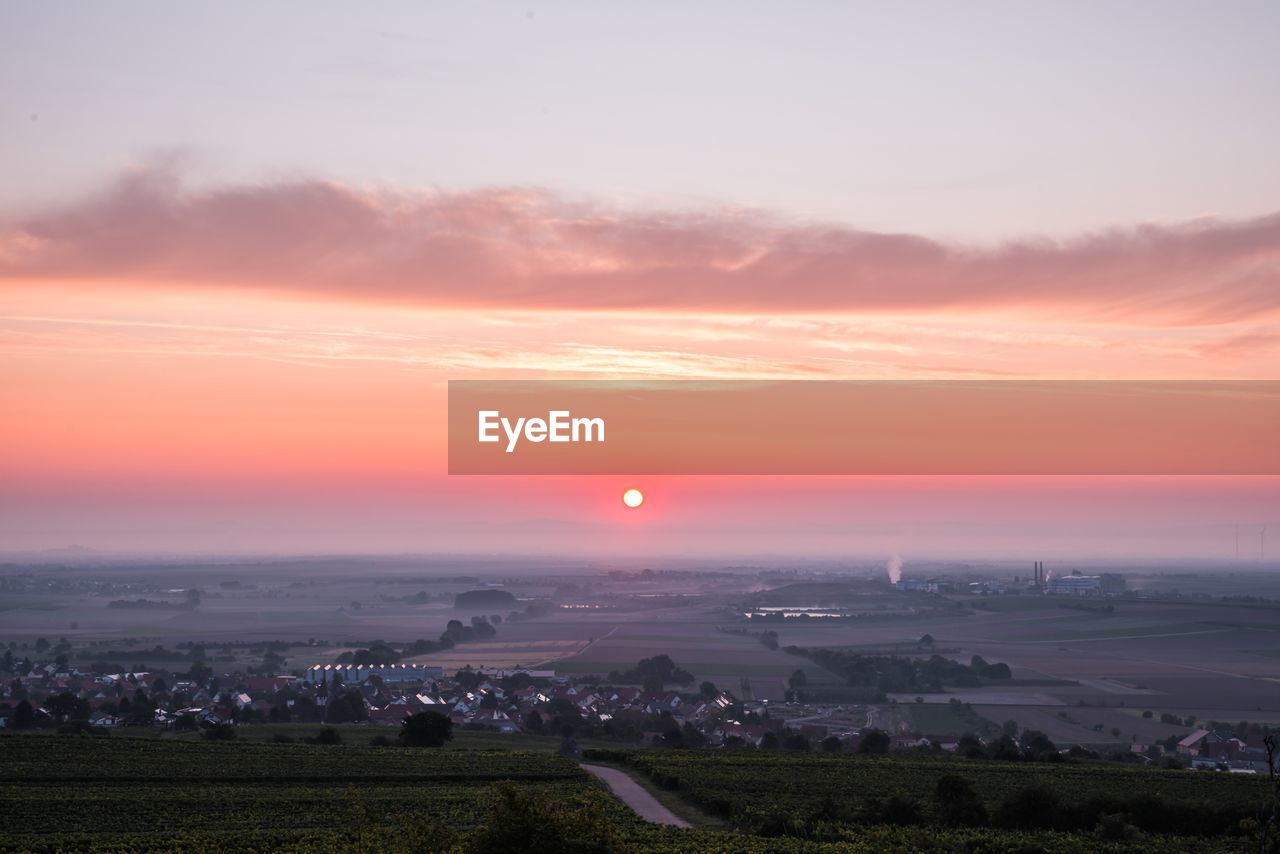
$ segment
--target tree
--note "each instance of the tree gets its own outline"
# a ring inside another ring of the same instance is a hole
[[[1015,761],[1022,758],[1022,752],[1017,742],[1008,735],[1003,735],[989,745],[988,750],[990,757],[994,759],[1008,761]]]
[[[931,647],[935,644],[934,637],[930,634],[926,633],[919,639],[918,643],[920,646]]]
[[[1020,730],[1018,723],[1014,720],[1010,719],[1005,721],[1002,725],[1002,733],[1012,738],[1016,738]]]
[[[715,685],[710,681],[702,681],[700,688],[700,693],[703,698],[710,700],[717,696],[719,692]]]
[[[843,751],[843,744],[837,736],[833,735],[828,735],[821,743],[821,748],[824,753],[838,753]]]
[[[14,729],[27,729],[32,728],[35,724],[35,719],[34,710],[29,700],[23,699],[15,709],[11,724]]]
[[[147,725],[154,722],[155,706],[140,687],[135,692],[133,701],[130,705],[130,711],[126,723],[130,725]]]
[[[1009,667],[1006,663],[1001,662],[987,666],[981,674],[984,678],[1001,680],[1010,679],[1012,675]]]
[[[46,707],[51,715],[61,721],[71,718],[87,718],[89,713],[89,706],[87,702],[79,699],[76,695],[69,692],[63,692],[47,698]]]
[[[1280,756],[1280,748],[1275,734],[1268,732],[1263,738],[1263,746],[1267,757],[1268,771],[1267,792],[1263,802],[1258,809],[1258,851],[1274,850],[1274,841],[1280,833],[1280,777],[1276,772],[1277,760]]]
[[[987,753],[982,744],[982,739],[970,732],[965,732],[956,743],[956,753],[968,759],[978,759],[986,757]]]
[[[404,746],[440,748],[446,742],[452,739],[453,720],[442,714],[428,711],[416,714],[404,719],[398,741]]]
[[[954,775],[945,775],[939,779],[935,789],[935,813],[942,824],[955,827],[980,825],[986,823],[988,816],[987,810],[967,779]]]
[[[863,734],[859,746],[859,752],[865,754],[884,754],[888,753],[891,741],[889,734],[883,730],[871,729]]]
[[[368,719],[368,710],[362,694],[357,689],[348,689],[343,691],[336,692],[327,703],[325,713],[325,722],[334,723],[362,722]]]
[[[798,669],[788,678],[788,683],[793,690],[805,687],[807,683],[807,677],[803,669]]]
[[[1038,761],[1053,760],[1060,759],[1056,745],[1042,732],[1034,730],[1025,730],[1022,735],[1022,747],[1027,758]]]
[[[191,666],[188,673],[189,679],[198,686],[206,684],[213,674],[212,668],[208,666],[203,660],[196,660]]]
[[[766,732],[762,738],[759,744],[760,749],[765,750],[774,750],[779,748],[779,740],[776,734],[772,732]]]
[[[400,659],[400,654],[385,643],[376,642],[367,649],[358,649],[353,654],[352,663],[358,665],[381,665],[398,663]]]
[[[913,799],[899,795],[892,795],[883,805],[881,809],[881,820],[888,824],[902,826],[912,826],[924,823],[923,811],[919,802]]]
[[[783,746],[786,750],[803,752],[807,752],[811,750],[811,743],[808,737],[801,733],[789,733],[784,740]]]

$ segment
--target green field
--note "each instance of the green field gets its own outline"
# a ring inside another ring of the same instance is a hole
[[[696,802],[735,830],[681,830],[645,824],[571,761],[545,752],[375,747],[350,743],[329,747],[237,741],[225,743],[150,738],[32,735],[0,737],[0,804],[6,817],[0,836],[0,851],[497,851],[944,852],[1232,851],[1249,849],[1246,836],[1153,834],[1127,828],[1117,839],[1091,832],[939,826],[928,817],[918,826],[850,820],[845,811],[893,793],[926,801],[941,773],[960,772],[992,806],[1030,780],[1043,780],[1072,798],[1150,791],[1207,828],[1252,806],[1260,781],[1205,774],[1156,773],[1082,766],[1043,766],[768,753],[644,752],[612,755],[673,798]]]
[[[574,763],[545,753],[431,751],[419,749],[205,742],[109,737],[16,736],[0,738],[0,797],[9,816],[23,816],[20,826],[6,820],[0,847],[10,850],[109,848],[156,850],[195,845],[225,849],[271,847],[288,842],[324,847],[352,844],[366,834],[413,828],[467,829],[482,821],[491,786],[500,779],[536,789],[557,799],[574,799],[595,788]],[[614,818],[625,823],[629,815],[619,807]]]
[[[903,824],[940,831],[952,821],[934,793],[944,775],[963,778],[984,812],[971,825],[1037,833],[1037,844],[1052,851],[1045,838],[1086,850],[1113,838],[1151,850],[1214,851],[1247,850],[1256,843],[1245,828],[1266,796],[1266,778],[1198,772],[1141,769],[1075,763],[1009,763],[939,758],[840,756],[739,751],[719,752],[644,751],[612,756],[648,777],[656,785],[678,793],[707,813],[725,818],[740,829],[758,833],[782,831],[794,835],[824,838],[855,837],[870,825]],[[896,812],[886,809],[885,801],[897,798]]]
[[[912,723],[913,730],[933,736],[958,736],[975,731],[976,727],[971,719],[961,716],[955,707],[948,703],[905,703],[898,706],[898,710],[908,714]]]
[[[340,735],[343,746],[361,747],[370,745],[370,740],[380,736],[394,741],[399,731],[399,726],[383,726],[360,723],[330,725],[318,723],[266,723],[240,727],[237,731],[237,742],[273,743],[282,737],[301,742],[317,735],[322,728],[332,729]],[[442,749],[448,751],[466,751],[489,750],[553,753],[560,747],[564,737],[557,735],[541,735],[533,733],[502,733],[494,730],[457,728],[453,732],[453,738]],[[146,737],[180,741],[201,741],[199,732],[176,733],[168,732],[153,734],[144,729],[138,737]],[[617,740],[577,738],[581,747],[618,748]]]

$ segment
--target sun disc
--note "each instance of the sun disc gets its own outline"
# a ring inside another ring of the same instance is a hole
[[[633,488],[626,489],[622,496],[622,500],[625,506],[632,509],[638,508],[644,502],[644,495],[639,489]]]

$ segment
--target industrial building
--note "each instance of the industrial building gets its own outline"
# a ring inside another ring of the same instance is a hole
[[[1088,576],[1077,573],[1050,578],[1044,590],[1047,595],[1087,597],[1112,596],[1125,592],[1126,584],[1122,576],[1113,574],[1092,575]]]
[[[410,682],[425,682],[442,679],[444,670],[440,667],[417,664],[327,664],[311,666],[306,673],[306,681],[311,684],[330,683],[340,680],[346,684],[359,684],[376,675],[386,684],[394,684]]]

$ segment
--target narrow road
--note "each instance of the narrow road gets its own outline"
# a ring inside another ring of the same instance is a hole
[[[621,800],[644,820],[655,823],[685,828],[691,827],[689,823],[677,816],[653,797],[650,793],[623,771],[608,767],[583,763],[581,767],[605,783],[614,795]]]
[[[599,637],[595,637],[591,639],[580,649],[568,655],[545,660],[531,665],[532,668],[541,667],[553,664],[560,661],[564,661],[580,655],[589,649],[593,645],[599,641],[607,638],[614,634],[621,626],[616,624],[609,632]]]

